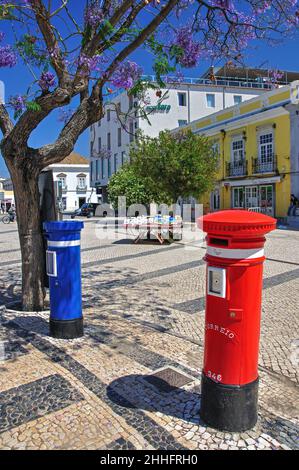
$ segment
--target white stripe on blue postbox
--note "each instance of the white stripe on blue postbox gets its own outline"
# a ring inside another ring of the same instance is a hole
[[[81,243],[80,240],[75,240],[57,241],[52,241],[48,240],[48,247],[55,248],[67,247],[80,246]]]

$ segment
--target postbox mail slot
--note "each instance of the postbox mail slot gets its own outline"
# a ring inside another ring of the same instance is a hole
[[[214,296],[225,298],[226,294],[226,269],[222,268],[218,268],[209,266],[208,269],[208,294]]]
[[[212,237],[214,238],[210,238],[209,243],[213,245],[222,246],[228,246],[228,241],[229,240],[220,238],[216,238]]]
[[[57,256],[56,252],[52,251],[46,251],[46,259],[47,275],[51,277],[57,277]]]

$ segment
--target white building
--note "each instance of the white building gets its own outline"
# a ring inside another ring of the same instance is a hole
[[[90,202],[95,203],[101,200],[99,195],[98,197],[95,189],[90,187],[89,160],[75,152],[72,152],[69,156],[59,163],[51,165],[44,170],[52,170],[54,184],[59,181],[62,183],[62,200],[63,210],[70,211],[80,208],[85,202]]]
[[[105,203],[107,199],[106,189],[109,179],[123,164],[128,158],[129,145],[134,141],[134,135],[139,128],[144,134],[154,137],[158,135],[160,131],[168,129],[170,130],[187,124],[195,120],[255,97],[271,88],[270,84],[265,71],[238,69],[234,68],[228,69],[224,67],[217,71],[211,70],[199,79],[185,79],[180,83],[170,83],[167,90],[162,90],[163,94],[167,91],[167,96],[162,102],[156,90],[149,89],[147,93],[147,100],[146,110],[150,123],[135,110],[139,108],[139,100],[129,96],[125,91],[114,97],[106,107],[104,117],[90,129],[90,164],[91,186],[99,188]],[[121,124],[118,115],[122,116],[127,115],[125,130]],[[154,77],[145,77],[150,81],[154,81]],[[284,75],[282,85],[288,79]]]

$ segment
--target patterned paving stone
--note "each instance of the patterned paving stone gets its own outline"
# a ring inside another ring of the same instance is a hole
[[[120,438],[111,443],[105,448],[108,450],[136,450],[136,447],[129,441],[122,438]]]
[[[119,449],[132,445],[137,449],[233,449],[277,450],[298,448],[299,423],[298,384],[299,380],[298,303],[299,281],[299,251],[293,248],[299,243],[299,232],[277,230],[267,237],[264,282],[260,358],[259,420],[255,428],[244,433],[223,433],[208,427],[199,418],[200,396],[200,376],[203,358],[205,279],[204,247],[195,243],[161,246],[152,242],[133,245],[119,229],[116,240],[97,240],[93,221],[89,221],[82,232],[83,298],[85,322],[85,337],[74,341],[59,341],[48,337],[48,314],[15,314],[6,310],[0,318],[1,337],[6,345],[7,357],[0,364],[0,391],[5,392],[51,375],[59,375],[85,398],[67,406],[11,428],[0,433],[0,447],[15,449],[107,449],[114,446]],[[0,263],[4,263],[0,278],[0,302],[4,303],[16,298],[21,290],[17,231],[10,232],[0,226]],[[164,367],[173,367],[194,380],[166,393],[146,382],[145,377]]]
[[[1,417],[0,426],[0,432],[3,432],[44,415],[68,406],[73,403],[83,399],[82,395],[76,390],[60,375],[52,375],[18,387],[0,393],[0,413]]]
[[[135,428],[137,432],[141,434],[148,442],[157,448],[176,450],[183,449],[180,443],[175,440],[173,436],[142,411],[138,409],[126,398],[120,395],[116,391],[111,389],[109,396],[107,396],[106,385],[85,367],[58,348],[54,346],[49,342],[32,334],[20,329],[12,321],[5,326],[16,329],[17,334],[29,340],[34,346],[60,365],[69,371],[89,389],[93,393],[110,406],[113,411],[123,417],[127,423]]]

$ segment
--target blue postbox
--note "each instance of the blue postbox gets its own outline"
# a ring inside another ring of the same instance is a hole
[[[80,245],[81,231],[84,226],[83,222],[66,220],[68,221],[62,221],[46,222],[43,224],[47,241],[46,261],[47,271],[49,278],[50,300],[50,335],[56,338],[65,339],[70,339],[83,336],[82,296],[81,279],[81,252]]]

